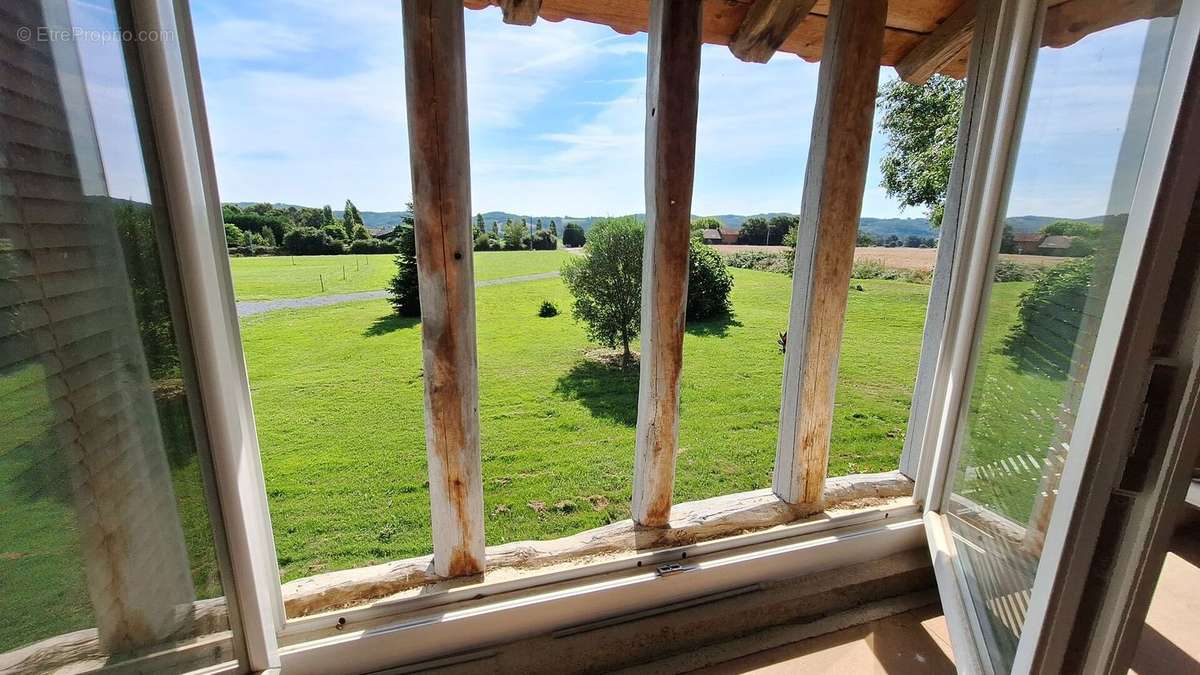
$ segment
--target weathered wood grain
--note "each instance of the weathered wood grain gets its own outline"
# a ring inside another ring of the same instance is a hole
[[[678,440],[680,383],[688,280],[690,219],[694,172],[700,61],[700,4],[690,0],[653,0],[648,57],[645,170],[647,216],[643,264],[641,324],[642,330],[636,451],[632,503],[633,520],[645,526],[665,526],[669,520]]]
[[[425,394],[425,427],[434,547],[433,566],[439,575],[452,577],[482,573],[484,565],[483,505],[478,410],[478,390],[470,200],[470,180],[463,5],[455,0],[408,0],[402,2],[410,153],[420,300]]]
[[[503,21],[509,24],[530,26],[536,22],[541,4],[541,0],[499,0],[502,11]]]
[[[1136,20],[1178,15],[1180,7],[1180,0],[1068,0],[1047,9],[1042,36],[1042,46],[1066,47],[1092,33]]]
[[[976,14],[976,0],[964,0],[961,5],[932,32],[902,58],[895,66],[897,72],[902,79],[913,84],[923,84],[936,73],[945,69],[964,49],[968,48],[974,33]]]
[[[487,548],[487,565],[490,572],[504,568],[531,570],[602,555],[616,555],[689,544],[785,524],[814,516],[818,511],[813,506],[789,504],[779,499],[769,488],[674,505],[668,528],[644,528],[628,519],[566,537],[547,541],[522,541]],[[377,565],[327,573],[284,583],[282,589],[287,615],[293,617],[309,615],[379,599],[443,580],[433,569],[430,555]],[[824,508],[866,499],[891,499],[911,496],[913,482],[895,470],[894,472],[835,477],[825,482]]]
[[[749,9],[731,39],[729,47],[732,53],[743,61],[762,63],[767,63],[786,39],[807,16],[817,0],[757,0]]]
[[[887,0],[857,0],[833,4],[821,64],[798,232],[778,442],[773,486],[778,497],[792,504],[816,504],[821,500],[827,466],[837,371],[857,228],[864,191]]]

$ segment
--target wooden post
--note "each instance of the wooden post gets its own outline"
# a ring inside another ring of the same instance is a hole
[[[509,24],[530,26],[536,23],[542,0],[500,0],[503,21]]]
[[[832,3],[825,36],[797,239],[791,312],[786,352],[779,435],[773,487],[778,496],[789,503],[819,506],[827,468],[837,371],[849,283],[865,181],[887,6],[886,0],[838,0]]]
[[[470,227],[470,183],[463,5],[455,0],[407,0],[402,3],[407,105],[419,290],[422,314],[422,343],[425,389],[425,426],[432,521],[435,572],[442,576],[460,576],[481,573],[484,569],[483,495],[478,413],[478,391],[472,246]]]
[[[680,379],[687,293],[691,198],[693,186],[701,45],[701,3],[690,0],[652,0],[648,59],[645,173],[647,216],[642,282],[642,333],[636,457],[632,505],[633,520],[642,526],[662,527],[669,521],[678,437]]]

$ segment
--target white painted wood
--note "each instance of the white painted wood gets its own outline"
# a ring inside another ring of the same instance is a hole
[[[463,5],[453,0],[407,0],[402,6],[410,157],[420,299],[425,403],[425,428],[433,535],[433,565],[437,575],[450,577],[478,574],[484,572],[484,526],[478,406],[478,381],[470,197],[470,179]]]
[[[864,189],[887,6],[886,0],[862,0],[833,3],[827,24],[797,236],[792,300],[786,349],[779,433],[773,482],[775,493],[787,502],[818,507],[827,468],[838,364],[858,222]]]
[[[663,527],[669,522],[678,442],[680,384],[689,268],[689,242],[699,88],[701,29],[701,3],[671,0],[652,0],[648,58],[645,150],[646,222],[642,277],[641,322],[641,352],[635,464],[632,497],[633,521],[648,527]]]

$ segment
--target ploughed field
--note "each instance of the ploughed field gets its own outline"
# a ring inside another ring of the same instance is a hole
[[[854,261],[858,263],[869,261],[877,262],[886,267],[918,271],[933,271],[936,259],[937,249],[920,248],[870,246],[872,247],[856,247]],[[1000,254],[1000,260],[1018,264],[1037,267],[1050,267],[1064,260],[1060,257],[1013,254]],[[733,245],[715,245],[714,248],[726,255],[743,251],[786,252],[789,248],[782,246]]]

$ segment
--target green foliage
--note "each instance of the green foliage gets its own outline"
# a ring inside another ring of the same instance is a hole
[[[503,248],[506,250],[528,250],[530,238],[527,225],[523,220],[516,222],[509,220],[505,224],[503,234]]]
[[[1005,339],[1005,351],[1024,367],[1058,377],[1064,376],[1068,370],[1089,287],[1095,271],[1095,258],[1090,256],[1060,263],[1041,272],[1031,286],[1021,293],[1017,309],[1018,320]]]
[[[918,86],[898,80],[885,84],[879,92],[880,128],[888,138],[884,156],[881,161],[882,185],[889,196],[896,198],[905,206],[922,206],[927,208],[932,227],[939,228],[943,215],[944,201],[956,142],[957,128],[963,102],[963,81],[935,74],[926,84]]]
[[[486,233],[480,232],[475,238],[473,246],[474,251],[498,251],[502,249],[502,243],[494,233]]]
[[[397,240],[397,254],[395,258],[396,271],[387,288],[388,300],[396,314],[405,317],[420,317],[420,304],[415,237],[415,226],[402,229]]]
[[[227,247],[232,248],[244,245],[245,241],[245,236],[242,231],[235,225],[231,223],[225,223],[224,225]]]
[[[550,220],[549,225],[549,232],[557,238],[559,234],[556,222],[555,220]]]
[[[564,246],[569,247],[580,247],[585,245],[587,238],[583,229],[578,223],[567,223],[564,228],[562,238]]]
[[[1030,265],[1026,265],[1006,260],[1001,260],[996,263],[993,273],[993,279],[997,282],[1006,282],[1029,281],[1034,279],[1042,272],[1043,268],[1039,266]]]
[[[779,216],[769,220],[761,216],[752,216],[743,223],[738,238],[738,243],[746,245],[781,245],[784,238],[791,229],[798,224],[798,220],[791,216]]]
[[[915,235],[908,235],[904,241],[904,246],[911,248],[936,248],[936,240],[928,237],[922,237]]]
[[[787,274],[792,274],[792,266],[789,261],[790,256],[781,252],[759,251],[739,251],[725,256],[725,263],[730,267]]]
[[[352,242],[349,247],[349,252],[353,254],[379,254],[396,253],[398,250],[397,244],[390,241],[374,238],[367,239],[358,239]]]
[[[357,208],[351,200],[347,199],[344,206],[342,222],[341,223],[345,239],[354,239],[354,229],[356,225],[364,225],[361,216]]]
[[[559,315],[559,310],[556,304],[550,300],[543,300],[538,311],[538,316],[542,318],[550,318]]]
[[[475,220],[474,230],[474,234],[478,239],[478,236],[486,233],[485,222],[482,213],[477,213]]]
[[[330,205],[326,204],[322,210],[322,227],[337,224]]]
[[[351,240],[364,240],[372,238],[371,235],[364,225],[360,224],[355,224],[352,234]]]
[[[113,202],[113,217],[124,255],[141,342],[150,375],[153,379],[180,378],[178,350],[176,346],[153,218],[153,212],[148,205]]]
[[[690,230],[693,235],[697,234],[706,229],[720,229],[724,226],[718,219],[711,217],[700,217],[692,220],[690,226]]]
[[[535,250],[555,250],[557,247],[557,239],[549,230],[539,229],[535,231],[532,241],[532,248]]]
[[[1061,235],[1094,239],[1099,238],[1103,231],[1103,226],[1096,224],[1079,221],[1065,220],[1058,220],[1043,227],[1041,231],[1043,235]]]
[[[570,260],[562,267],[562,279],[574,297],[573,316],[586,324],[589,338],[611,348],[621,347],[623,365],[629,365],[632,356],[630,344],[640,331],[641,287],[641,274],[644,228],[641,222],[631,217],[602,220],[592,226],[586,253]]]
[[[726,314],[730,311],[730,296],[733,286],[733,279],[729,272],[721,255],[713,248],[695,239],[689,241],[689,271],[686,316],[687,320],[703,320]]]
[[[329,235],[328,230],[318,230],[307,226],[289,231],[284,237],[283,246],[288,252],[297,255],[344,254],[344,247],[342,243]]]
[[[856,240],[856,246],[863,247],[875,246],[879,244],[872,235],[868,233],[859,231],[857,235]],[[792,245],[794,246],[794,241]]]
[[[348,234],[346,230],[338,225],[336,224],[323,227],[320,230],[323,234],[333,240],[340,241],[345,241],[350,239],[351,232]]]
[[[282,241],[287,232],[295,227],[294,223],[276,210],[264,214],[253,211],[242,211],[231,205],[225,205],[223,209],[223,218],[225,223],[234,225],[244,232],[260,232],[271,231],[276,242]]]
[[[879,279],[893,281],[901,281],[919,284],[928,284],[932,279],[932,272],[928,270],[916,270],[888,267],[878,260],[870,259],[859,261],[855,261],[852,268],[851,277],[858,279]]]
[[[1014,230],[1011,224],[1006,223],[1003,227],[999,252],[1005,254],[1012,254],[1017,252]]]

